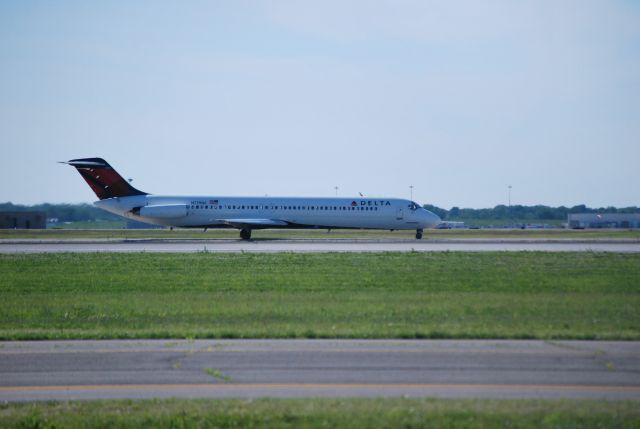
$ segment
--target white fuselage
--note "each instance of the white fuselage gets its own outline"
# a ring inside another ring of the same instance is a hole
[[[277,197],[175,196],[138,195],[112,198],[97,201],[95,205],[110,212],[129,218],[153,224],[180,227],[197,227],[214,228],[235,227],[242,224],[254,229],[267,228],[320,228],[415,229],[432,228],[440,222],[439,217],[409,200],[390,198],[325,198]]]

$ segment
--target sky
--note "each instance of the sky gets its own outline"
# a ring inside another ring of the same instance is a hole
[[[157,195],[220,195],[333,196],[365,195],[410,198],[427,205],[483,208],[508,203],[510,185],[512,204],[532,205],[640,206],[640,1],[462,1],[348,1],[23,1],[0,1],[0,200],[21,204],[93,202],[96,197],[73,168],[55,162],[85,157],[103,157],[138,189]]]

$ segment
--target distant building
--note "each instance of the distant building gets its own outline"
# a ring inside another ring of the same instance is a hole
[[[25,211],[23,212],[0,212],[0,229],[46,229],[46,212]]]
[[[600,214],[592,213],[577,213],[568,215],[568,226],[573,229],[596,228],[622,228],[626,229],[631,228],[640,228],[640,213],[604,213]]]
[[[441,221],[436,227],[436,229],[465,229],[466,227],[464,222],[462,221]]]

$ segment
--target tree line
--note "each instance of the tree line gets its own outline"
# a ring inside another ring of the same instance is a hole
[[[525,220],[529,221],[540,220],[566,220],[569,213],[640,213],[640,209],[636,206],[621,208],[612,207],[598,208],[590,208],[583,204],[570,207],[561,206],[559,207],[553,207],[542,205],[527,206],[519,205],[498,205],[492,208],[475,209],[471,208],[460,208],[455,206],[448,210],[431,205],[425,205],[426,209],[431,211],[438,215],[441,219],[450,221],[481,220]]]
[[[571,207],[553,207],[542,205],[527,206],[519,205],[508,206],[504,205],[498,205],[492,208],[477,209],[453,207],[449,210],[432,205],[425,205],[424,207],[436,214],[442,219],[451,221],[486,220],[566,220],[569,213],[640,213],[640,208],[634,206],[622,208],[611,207],[601,208],[590,208],[585,205],[578,205]],[[122,218],[89,204],[51,204],[47,203],[29,206],[14,204],[10,202],[0,203],[0,211],[41,211],[46,213],[47,218],[56,218],[61,222],[112,220],[121,220]]]
[[[54,204],[46,203],[28,206],[14,204],[10,202],[5,203],[0,203],[0,212],[7,211],[11,212],[30,211],[38,211],[45,212],[48,219],[52,218],[56,218],[61,222],[88,221],[96,221],[103,220],[107,221],[116,220],[120,220],[123,218],[105,211],[89,204]]]

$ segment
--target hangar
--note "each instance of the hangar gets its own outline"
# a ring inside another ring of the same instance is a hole
[[[596,228],[640,228],[640,213],[604,213],[600,214],[594,213],[575,213],[568,215],[568,226],[573,229]]]
[[[23,212],[0,212],[0,229],[46,229],[46,213],[37,211],[25,211]]]

